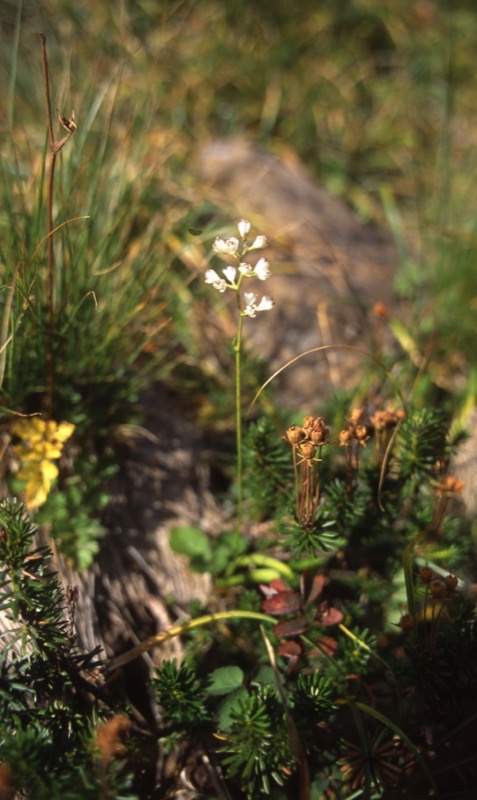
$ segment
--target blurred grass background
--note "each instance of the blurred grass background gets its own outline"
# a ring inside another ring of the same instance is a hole
[[[115,419],[113,400],[137,394],[134,381],[170,371],[179,351],[183,362],[197,368],[202,356],[195,332],[203,292],[191,280],[206,263],[209,243],[225,219],[194,174],[194,157],[201,145],[215,136],[243,135],[276,152],[291,147],[328,191],[343,197],[362,219],[390,226],[400,247],[402,264],[397,287],[414,302],[415,320],[412,336],[422,349],[431,348],[433,363],[452,363],[444,388],[475,396],[476,273],[475,116],[477,13],[471,0],[346,0],[248,1],[194,0],[72,4],[64,0],[4,2],[0,11],[0,114],[3,200],[0,215],[0,256],[7,286],[16,264],[23,263],[17,285],[24,299],[35,288],[28,325],[19,304],[11,319],[16,341],[10,349],[4,386],[11,406],[24,406],[32,393],[42,393],[42,336],[32,338],[32,331],[43,331],[41,276],[43,251],[28,263],[44,233],[43,169],[46,124],[38,33],[46,33],[52,85],[52,105],[68,116],[74,107],[79,130],[62,153],[56,195],[57,222],[88,214],[89,219],[69,223],[56,236],[56,291],[58,387],[57,412],[80,424],[82,416],[105,428]],[[192,240],[189,260],[183,248],[196,228],[205,234]]]

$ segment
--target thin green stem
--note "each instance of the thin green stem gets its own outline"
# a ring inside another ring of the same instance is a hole
[[[242,533],[243,517],[243,454],[242,427],[241,376],[241,360],[243,328],[243,320],[241,294],[240,289],[242,281],[242,276],[238,280],[236,295],[237,299],[238,319],[238,324],[237,335],[234,343],[235,359],[235,410],[236,432],[237,468],[237,515],[236,536],[237,552]]]
[[[224,620],[241,619],[251,619],[256,621],[276,625],[276,619],[268,615],[258,612],[238,610],[230,610],[204,615],[204,616],[185,621],[150,637],[125,653],[110,660],[106,667],[109,674],[138,657],[144,653],[177,636],[182,635],[193,629],[205,626],[211,623]]]
[[[237,530],[239,537],[242,533],[243,513],[243,456],[242,433],[241,385],[241,353],[242,337],[243,319],[240,315],[235,352],[235,387],[236,437],[237,459]]]

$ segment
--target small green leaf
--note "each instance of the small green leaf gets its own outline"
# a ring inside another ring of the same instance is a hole
[[[206,692],[211,695],[223,695],[228,694],[233,691],[242,686],[244,677],[243,671],[238,666],[231,666],[218,668],[212,672],[209,678],[209,685]]]
[[[203,531],[192,526],[176,526],[171,529],[170,538],[170,545],[173,551],[187,556],[191,559],[201,558],[208,562],[212,557],[212,550],[209,539]]]
[[[271,687],[276,688],[277,680],[274,672],[271,666],[267,664],[262,664],[259,668],[252,682],[254,686],[261,686],[266,685]]]

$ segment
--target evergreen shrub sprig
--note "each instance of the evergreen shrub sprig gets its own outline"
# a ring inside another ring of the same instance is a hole
[[[107,773],[101,774],[95,754],[98,719],[98,706],[102,693],[95,676],[99,665],[97,651],[84,652],[78,644],[74,631],[75,590],[71,587],[65,595],[51,566],[51,551],[45,547],[33,547],[37,529],[28,516],[23,505],[12,499],[0,502],[0,631],[3,650],[0,659],[0,762],[14,789],[33,800],[67,797],[74,800],[99,798],[106,781],[119,792],[113,796],[132,799],[137,795],[120,793],[131,785],[130,774],[118,772],[116,762],[109,763]],[[107,703],[102,702],[102,714],[108,711]]]

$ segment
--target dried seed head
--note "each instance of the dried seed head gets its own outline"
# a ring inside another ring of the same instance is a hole
[[[313,427],[316,430],[320,430],[324,432],[329,432],[329,427],[328,429],[325,423],[324,418],[320,417],[318,417],[314,420]]]
[[[451,593],[453,591],[457,588],[458,584],[458,579],[456,576],[448,574],[444,579],[444,582],[447,588]]]
[[[304,430],[300,427],[296,425],[292,425],[286,432],[285,437],[284,437],[290,444],[295,445],[302,441],[306,434]]]
[[[314,428],[309,432],[310,441],[316,446],[324,444],[326,440],[326,428],[325,430]]]
[[[339,431],[339,447],[348,447],[351,442],[353,437],[352,432],[348,429]]]
[[[352,409],[350,417],[347,418],[347,421],[352,425],[358,425],[362,420],[364,416],[364,410],[359,408]]]
[[[371,416],[370,421],[376,431],[394,428],[397,424],[405,415],[404,409],[400,409],[397,411],[390,409],[378,410]]]
[[[419,570],[419,577],[422,582],[426,585],[428,585],[431,581],[433,577],[433,572],[431,568],[427,567],[424,567]]]
[[[445,597],[447,589],[446,584],[442,581],[438,579],[434,579],[429,585],[429,588],[433,598],[438,599]]]
[[[402,615],[398,623],[397,623],[399,627],[403,630],[408,630],[412,628],[414,624],[414,619],[412,615],[408,614],[403,614],[405,615]]]
[[[453,495],[460,494],[464,486],[464,482],[456,477],[449,475],[447,475],[440,483],[436,490],[437,493],[443,495]]]
[[[366,426],[362,425],[358,425],[355,430],[355,435],[358,442],[364,446],[366,442],[369,438],[368,432]]]
[[[305,441],[299,444],[299,451],[301,456],[305,459],[312,459],[314,455],[315,451],[315,446],[311,442]]]

